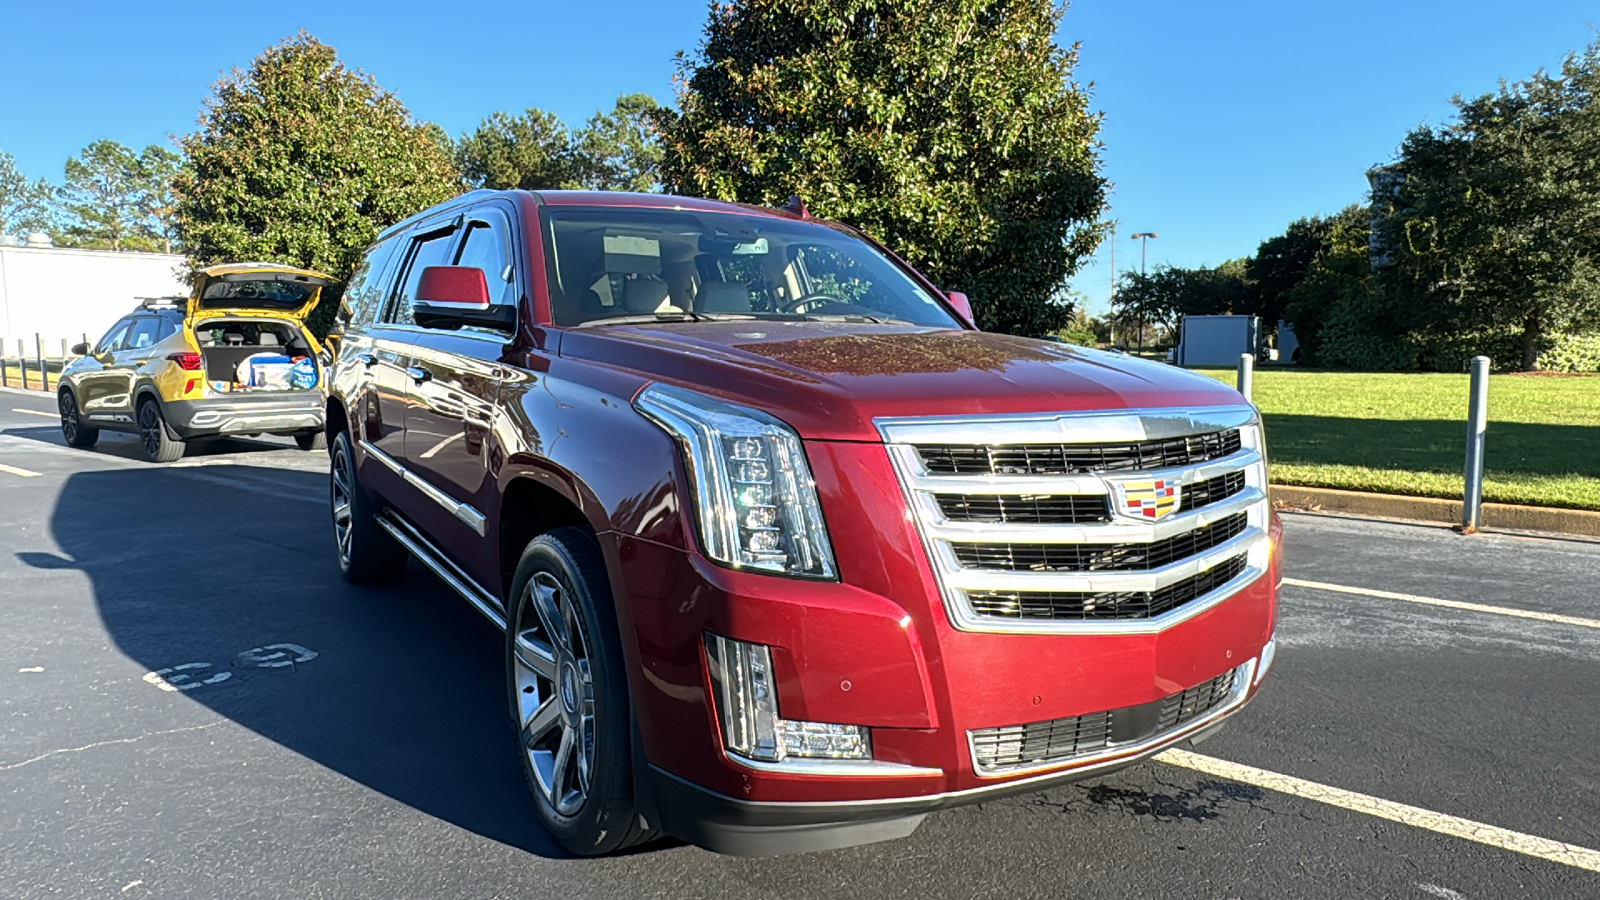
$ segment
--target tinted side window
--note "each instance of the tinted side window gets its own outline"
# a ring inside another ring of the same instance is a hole
[[[414,240],[400,289],[389,303],[384,321],[399,324],[413,324],[412,305],[423,270],[429,266],[450,264],[450,254],[456,234],[453,228],[420,235]]]
[[[159,325],[156,337],[157,342],[163,341],[170,337],[179,330],[181,323],[181,317],[173,315],[163,314],[158,319]]]
[[[93,353],[97,355],[103,353],[113,351],[120,348],[123,338],[132,322],[132,318],[126,318],[116,323],[94,347]]]
[[[484,274],[491,302],[498,305],[513,304],[517,301],[511,288],[513,271],[508,258],[507,228],[499,217],[491,214],[470,223],[461,248],[453,265],[479,268]]]
[[[353,272],[345,298],[352,308],[352,325],[359,326],[369,324],[374,321],[385,292],[383,288],[386,283],[384,276],[396,248],[404,242],[396,235],[371,248]]]
[[[152,346],[159,340],[158,336],[161,326],[160,320],[152,316],[144,316],[134,320],[133,324],[124,340],[122,349],[131,350],[141,350]]]

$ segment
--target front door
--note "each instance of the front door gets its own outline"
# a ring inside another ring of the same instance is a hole
[[[420,329],[414,335],[407,375],[410,396],[406,419],[405,466],[450,501],[427,511],[421,525],[480,584],[495,587],[498,569],[498,541],[485,539],[496,508],[498,458],[494,451],[492,429],[501,384],[512,370],[501,362],[511,336],[488,329],[463,328],[454,330]],[[512,250],[509,208],[492,201],[472,209],[464,219],[462,234],[449,259],[439,264],[476,267],[483,271],[493,301],[517,306],[522,296]]]
[[[154,316],[129,316],[112,329],[96,346],[91,353],[95,368],[79,377],[79,410],[87,423],[132,426],[131,395],[133,384],[133,371],[143,359],[141,352],[131,346],[136,332],[144,341],[153,336],[158,323]]]

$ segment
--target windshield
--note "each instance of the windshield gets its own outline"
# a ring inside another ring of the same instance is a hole
[[[687,210],[610,207],[545,207],[546,250],[554,323],[564,325],[741,318],[887,322],[946,328],[962,327],[940,302],[899,267],[862,240],[823,225],[764,216]]]

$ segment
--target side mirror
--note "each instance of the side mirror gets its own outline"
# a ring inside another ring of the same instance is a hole
[[[515,331],[518,310],[513,306],[491,304],[486,280],[482,269],[465,266],[429,266],[424,269],[412,305],[413,321],[423,328],[452,329],[464,327],[479,327],[508,332]]]
[[[72,355],[79,356],[87,355],[90,349],[88,344],[84,342],[80,342],[73,345],[69,351]]]
[[[976,329],[975,321],[969,300],[963,292],[947,292],[946,296],[953,309],[966,324]]]

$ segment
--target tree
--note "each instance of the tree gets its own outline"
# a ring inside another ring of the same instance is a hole
[[[454,165],[424,125],[415,121],[401,102],[364,73],[344,66],[333,49],[303,32],[259,54],[246,71],[238,71],[219,82],[201,112],[199,130],[178,140],[185,158],[175,181],[177,234],[193,268],[241,260],[270,260],[322,271],[343,282],[380,229],[457,193],[460,180]],[[312,327],[324,332],[332,323],[340,291],[326,291]]]
[[[1327,239],[1330,221],[1319,215],[1290,222],[1285,232],[1262,242],[1248,264],[1248,275],[1256,284],[1260,300],[1260,314],[1268,327],[1273,327],[1283,318],[1287,294],[1304,279]]]
[[[507,189],[558,189],[579,187],[581,174],[574,153],[573,138],[565,124],[554,113],[530,107],[522,116],[496,112],[487,117],[474,132],[464,135],[456,144],[456,159],[466,184],[476,188]]]
[[[138,175],[140,186],[139,210],[141,215],[140,231],[154,245],[158,245],[163,253],[173,253],[176,236],[176,198],[174,184],[182,158],[177,153],[156,145],[149,145],[141,153],[138,160]]]
[[[1113,300],[1113,315],[1125,333],[1130,325],[1137,329],[1147,325],[1157,325],[1174,336],[1183,316],[1194,315],[1255,314],[1258,295],[1254,284],[1247,275],[1248,259],[1227,260],[1214,268],[1181,268],[1160,263],[1148,274],[1124,272]]]
[[[637,93],[619,96],[613,111],[595,114],[574,137],[573,147],[578,179],[588,189],[647,192],[659,189],[657,176],[663,152],[656,138],[656,122],[663,110],[649,95]]]
[[[1036,336],[1062,329],[1073,310],[1051,298],[1105,235],[1106,183],[1100,174],[1099,114],[1089,112],[1088,91],[1072,80],[1078,45],[1063,49],[1052,40],[1064,9],[1047,0],[738,0],[713,4],[703,41],[694,56],[678,55],[678,114],[662,114],[662,182],[674,192],[769,205],[798,194],[812,213],[850,223],[896,249],[943,287],[971,295],[981,327]]]
[[[65,229],[67,242],[75,246],[93,249],[146,249],[140,229],[142,184],[138,154],[117,141],[102,139],[93,142],[65,163],[61,203],[68,222]]]
[[[48,230],[50,208],[53,202],[53,189],[42,179],[30,183],[16,166],[15,158],[10,154],[0,150],[0,236],[15,234],[20,235],[37,230]]]
[[[1393,190],[1380,197],[1380,239],[1387,260],[1382,285],[1387,300],[1417,311],[1436,326],[1457,331],[1509,329],[1520,333],[1520,367],[1534,370],[1547,337],[1600,324],[1600,75],[1600,39],[1583,53],[1567,56],[1558,75],[1540,71],[1527,79],[1472,99],[1454,98],[1458,118],[1449,125],[1415,129],[1401,145]]]

